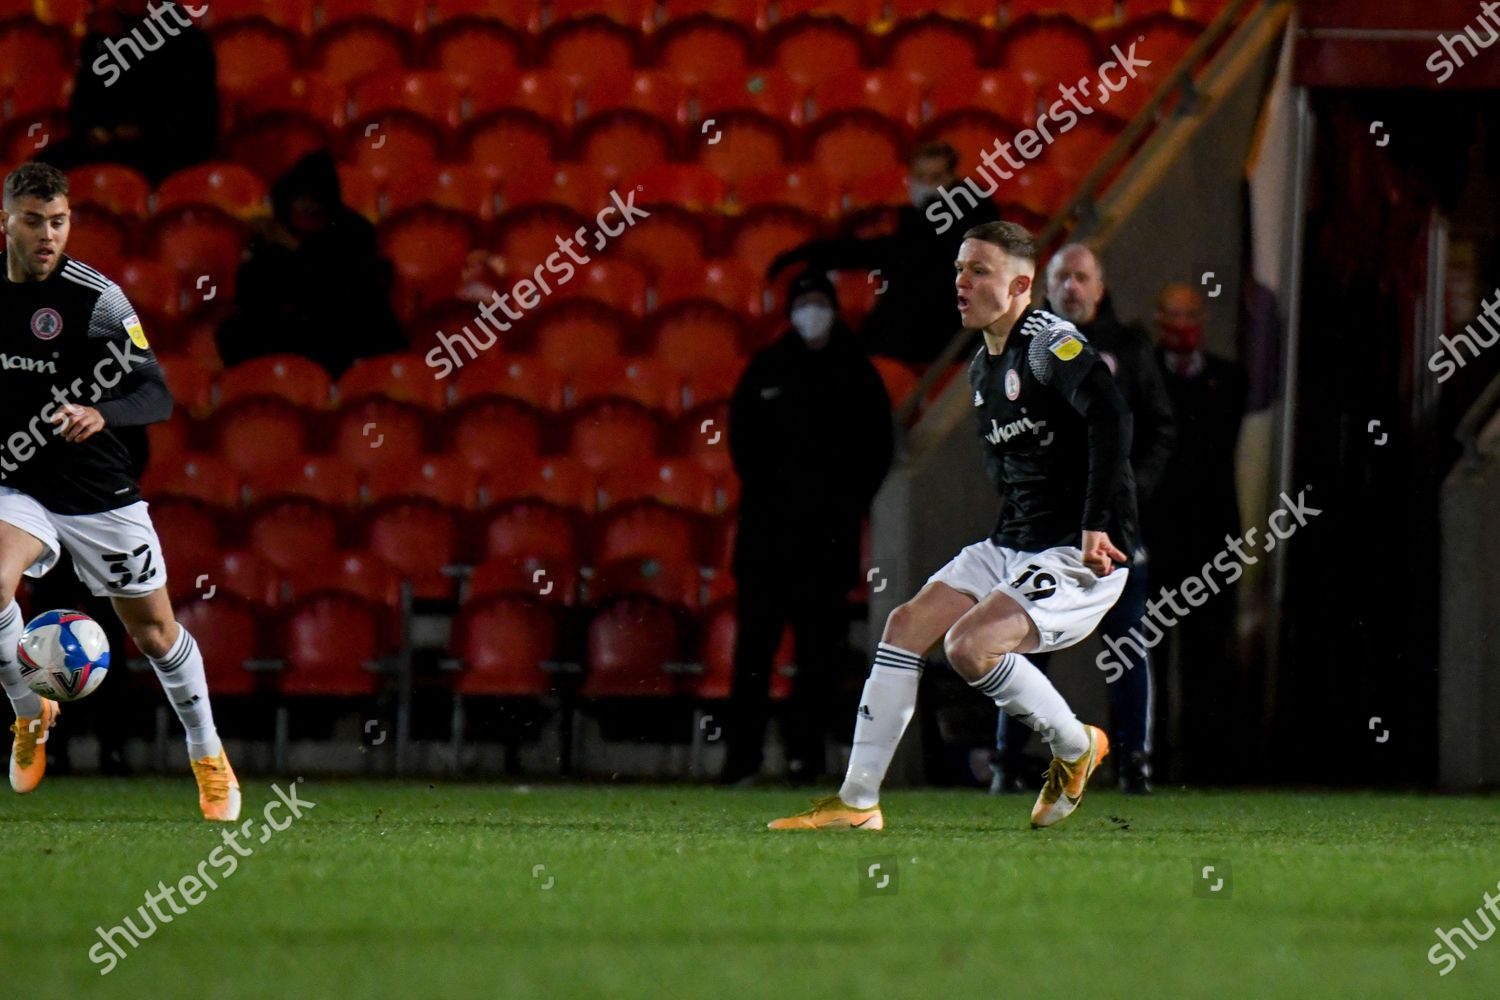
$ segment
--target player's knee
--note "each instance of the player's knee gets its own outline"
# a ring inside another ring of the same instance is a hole
[[[919,615],[912,602],[908,601],[899,605],[888,614],[883,635],[883,641],[910,649],[909,643],[919,627]]]
[[[949,661],[960,675],[967,680],[973,680],[983,676],[998,660],[998,655],[989,650],[979,630],[956,624],[944,637],[944,651]]]
[[[170,651],[172,643],[175,638],[175,622],[170,619],[154,620],[134,624],[128,628],[131,638],[146,656],[153,659],[161,659]]]

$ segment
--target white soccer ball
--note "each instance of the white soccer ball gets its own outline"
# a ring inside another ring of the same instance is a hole
[[[101,627],[91,617],[76,610],[60,609],[46,612],[32,619],[26,626],[17,650],[22,677],[33,691],[44,697],[59,701],[72,701],[85,697],[97,688],[108,672],[110,659],[109,643]]]

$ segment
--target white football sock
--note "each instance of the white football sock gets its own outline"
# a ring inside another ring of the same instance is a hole
[[[1043,673],[1023,655],[1009,652],[1003,656],[992,670],[977,681],[970,681],[970,685],[992,699],[1000,709],[1040,734],[1049,744],[1055,756],[1071,762],[1087,752],[1089,745],[1087,730],[1076,718],[1066,702]]]
[[[186,730],[189,758],[195,760],[221,753],[222,747],[213,720],[202,655],[192,636],[179,624],[179,637],[163,659],[149,658],[169,701]]]
[[[9,607],[0,612],[0,683],[9,699],[17,717],[36,718],[42,714],[41,697],[29,687],[22,678],[16,650],[24,629],[21,612],[18,603],[12,600]]]
[[[845,804],[858,808],[871,808],[879,802],[879,790],[896,748],[914,712],[921,671],[921,655],[881,642],[878,646],[874,664],[864,687],[856,724],[849,766],[839,796]]]

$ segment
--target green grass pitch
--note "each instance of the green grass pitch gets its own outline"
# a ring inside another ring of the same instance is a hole
[[[178,780],[49,779],[32,797],[5,797],[0,813],[9,918],[0,923],[0,992],[9,997],[481,997],[802,998],[985,997],[1500,997],[1500,936],[1480,945],[1445,978],[1427,959],[1435,931],[1471,918],[1500,878],[1500,809],[1496,799],[1336,793],[1164,792],[1146,800],[1093,791],[1073,817],[1052,832],[1027,829],[1030,798],[993,799],[976,792],[889,791],[885,833],[769,833],[764,821],[806,804],[797,792],[649,786],[538,786],[356,782],[311,778],[295,788],[314,807],[263,844],[253,834],[238,867],[196,904],[160,927],[104,976],[88,955],[98,927],[119,924],[159,882],[177,883],[223,846],[219,829],[196,819],[193,782],[186,773]],[[244,817],[260,820],[271,782],[247,781]]]

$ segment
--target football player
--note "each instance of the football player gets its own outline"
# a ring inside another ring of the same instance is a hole
[[[136,463],[120,431],[167,419],[173,403],[139,319],[117,283],[64,253],[71,230],[67,178],[53,167],[35,162],[22,165],[5,179],[0,224],[6,237],[0,276],[0,682],[17,716],[8,773],[15,792],[34,791],[44,774],[46,733],[58,720],[59,706],[29,689],[16,653],[24,622],[15,597],[21,577],[45,575],[66,548],[81,579],[94,594],[108,597],[127,631],[151,663],[186,733],[189,759],[198,784],[201,811],[207,820],[235,821],[240,813],[241,791],[215,729],[201,654],[192,636],[176,622],[165,586],[167,575],[158,538],[140,492]]]

